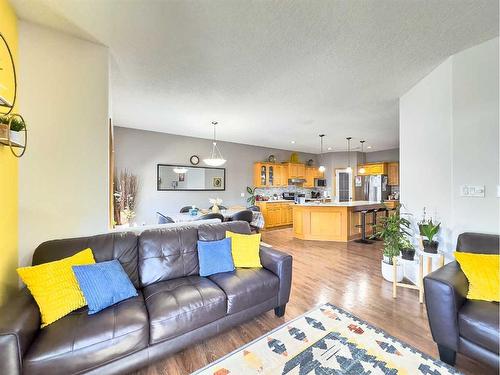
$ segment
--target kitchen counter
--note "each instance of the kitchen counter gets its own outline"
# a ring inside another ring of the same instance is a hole
[[[323,206],[328,207],[357,207],[362,206],[381,205],[381,203],[376,201],[361,201],[339,202],[335,201],[333,202],[328,202],[324,203],[320,202],[308,202],[301,204],[297,204],[297,206],[308,206],[319,207]]]
[[[305,240],[334,241],[347,242],[361,237],[361,229],[356,226],[361,224],[361,210],[371,208],[380,208],[384,207],[384,203],[369,201],[353,201],[349,202],[307,203],[293,205],[293,233],[294,237]],[[367,235],[372,234],[372,227],[367,224]],[[373,222],[371,213],[367,218],[367,223]],[[386,214],[381,212],[377,214],[377,220]]]
[[[278,199],[272,199],[265,201],[264,200],[260,201],[256,201],[256,203],[284,203],[288,202],[293,204],[294,202],[294,200]]]

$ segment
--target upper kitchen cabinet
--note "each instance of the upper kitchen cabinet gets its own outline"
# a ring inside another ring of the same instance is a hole
[[[399,163],[397,162],[392,162],[388,163],[387,171],[388,177],[388,185],[392,186],[396,186],[399,185]]]
[[[275,163],[270,163],[258,162],[254,164],[254,187],[273,187],[286,186],[287,184],[286,167],[285,169],[283,165]]]
[[[288,179],[297,178],[304,178],[306,177],[305,170],[305,166],[304,164],[296,163],[285,163],[284,165],[287,170],[288,174]]]
[[[387,174],[388,172],[388,164],[386,163],[366,163],[368,164],[358,165],[358,175],[374,175]],[[362,174],[360,171],[363,167],[364,171]]]
[[[323,177],[323,173],[319,172],[318,167],[305,166],[305,178],[306,182],[302,185],[305,187],[314,187],[314,179],[324,178]]]

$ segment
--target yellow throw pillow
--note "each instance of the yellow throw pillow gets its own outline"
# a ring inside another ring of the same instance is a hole
[[[498,255],[466,253],[460,252],[455,252],[454,254],[456,259],[459,263],[462,270],[466,276],[469,282],[469,289],[467,297],[469,299],[500,302],[500,256]]]
[[[42,328],[52,323],[66,315],[70,312],[86,305],[86,301],[80,289],[76,278],[71,267],[77,265],[95,264],[92,250],[88,248],[72,256],[60,260],[29,267],[18,268],[17,272],[30,291],[38,305],[41,313]]]
[[[234,233],[226,230],[226,238],[231,238],[231,246],[234,266],[238,268],[261,268],[262,266],[260,262],[260,244],[261,234],[255,234],[251,235]]]

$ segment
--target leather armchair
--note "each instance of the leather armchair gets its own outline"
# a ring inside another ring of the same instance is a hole
[[[21,374],[23,356],[40,330],[40,315],[38,307],[35,301],[27,289],[23,289],[8,302],[0,311],[0,349],[0,374]]]
[[[490,302],[470,300],[466,298],[469,286],[468,280],[457,262],[454,261],[424,277],[425,298],[428,317],[433,339],[437,344],[441,360],[451,365],[455,364],[457,352],[472,357],[485,363],[498,370],[499,366],[499,304],[495,302]],[[457,244],[457,251],[477,253],[494,254],[499,253],[499,236],[474,233],[464,233],[459,236]]]

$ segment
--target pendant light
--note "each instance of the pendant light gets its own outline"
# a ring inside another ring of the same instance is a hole
[[[213,136],[212,149],[211,153],[210,158],[209,158],[202,159],[204,163],[210,166],[217,167],[222,165],[226,163],[226,161],[223,157],[217,145],[216,138],[216,125],[219,124],[215,121],[212,122],[213,128]]]
[[[352,137],[347,137],[346,140],[347,138],[348,148],[348,167],[345,169],[349,172],[353,172],[352,171],[350,160],[350,144]]]
[[[323,138],[325,135],[326,134],[321,134],[319,135],[320,139],[320,165],[318,169],[320,173],[324,173],[326,169],[324,165],[322,163],[323,145]]]
[[[362,140],[360,141],[361,145],[361,153],[364,153],[364,146],[365,140]],[[361,167],[358,172],[361,174],[364,174],[366,171],[364,167]]]

